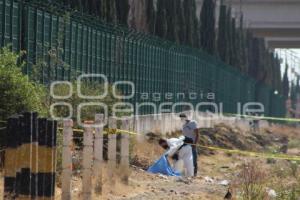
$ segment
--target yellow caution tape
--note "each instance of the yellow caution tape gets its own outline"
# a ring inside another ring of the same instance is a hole
[[[104,130],[104,134],[119,134],[126,133],[132,135],[137,135],[137,133],[125,130],[119,129],[113,129],[105,128]],[[84,130],[82,129],[71,129],[75,132],[85,133],[84,132]],[[63,128],[58,128],[59,130],[63,130]],[[95,132],[94,130],[93,132]]]
[[[296,161],[300,161],[300,156],[295,156],[283,154],[267,153],[263,153],[247,151],[243,151],[234,149],[228,149],[217,147],[200,145],[190,144],[198,147],[207,149],[215,151],[221,151],[226,153],[237,154],[245,156],[253,157],[268,158],[285,160]],[[138,133],[126,130],[118,129],[112,129],[106,128],[104,133],[107,134],[124,134],[137,135],[141,135]],[[80,129],[73,129],[73,131],[82,132],[84,132],[84,130]],[[58,128],[61,129],[63,128]]]
[[[120,134],[122,133],[126,133],[132,135],[137,135],[139,134],[131,131],[130,131],[118,129],[116,129],[117,133],[121,133]]]
[[[241,117],[245,117],[255,119],[261,120],[263,119],[270,120],[283,121],[300,122],[300,119],[290,118],[282,118],[276,117],[260,116],[244,115],[240,114],[228,113],[224,113],[225,116],[230,116]],[[0,120],[0,123],[7,123],[7,121]],[[79,132],[83,130],[78,129]]]

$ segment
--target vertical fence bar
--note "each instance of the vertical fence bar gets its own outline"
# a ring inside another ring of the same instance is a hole
[[[72,166],[72,145],[73,131],[72,129],[73,125],[73,121],[71,120],[66,120],[64,121],[63,134],[63,140],[62,159],[62,198],[63,200],[67,200],[71,199],[71,186]]]
[[[238,88],[239,79],[233,77],[237,75],[242,78],[242,74],[228,65],[216,62],[214,59],[195,49],[187,47],[181,47],[166,41],[149,37],[140,33],[127,33],[126,29],[112,27],[104,24],[97,26],[90,24],[90,19],[84,19],[80,22],[69,23],[76,18],[72,15],[69,19],[65,19],[56,13],[54,7],[47,12],[45,11],[45,7],[42,3],[38,5],[30,2],[22,3],[22,1],[8,0],[0,0],[0,47],[11,43],[13,51],[19,51],[25,40],[27,46],[21,49],[26,50],[27,64],[26,74],[32,73],[32,65],[39,64],[43,69],[44,63],[56,65],[55,73],[56,77],[48,76],[52,79],[61,79],[70,78],[69,70],[65,71],[63,63],[72,65],[69,69],[76,72],[77,68],[81,72],[96,72],[103,71],[108,77],[111,82],[120,79],[120,73],[127,72],[126,76],[137,85],[137,93],[141,93],[145,90],[152,92],[153,89],[157,89],[159,93],[163,93],[171,91],[180,86],[179,79],[174,80],[176,73],[175,69],[170,67],[178,62],[178,71],[181,71],[183,75],[177,75],[180,77],[187,75],[191,78],[185,82],[190,82],[191,90],[201,85],[205,93],[212,91],[217,93],[217,101],[224,101],[224,110],[228,112],[234,112],[236,108],[233,103],[240,101],[241,95],[236,88],[234,93],[226,93],[230,87]],[[282,106],[276,110],[284,110],[284,106],[279,98],[272,99],[263,95],[260,99],[267,107],[266,114],[273,116],[279,115],[271,110],[272,101],[277,104]],[[53,47],[53,43],[57,43],[53,52],[57,54],[50,58],[45,59],[49,46]],[[182,54],[178,60],[173,56],[176,54],[173,47],[183,49]],[[118,43],[123,43],[120,35],[123,31],[127,34],[124,47]],[[120,65],[124,62],[118,60],[126,56],[125,69],[120,70]],[[143,114],[151,112],[150,108],[145,106],[141,109]],[[197,79],[195,69],[201,73],[201,79],[196,85]],[[247,95],[247,102],[256,95],[252,93]],[[95,69],[100,62],[100,54],[102,59],[100,71]],[[243,84],[247,85],[254,80],[246,79]],[[142,99],[135,98],[133,101],[142,102]],[[153,62],[152,62],[153,54],[158,54]],[[194,60],[198,59],[204,60],[199,63]],[[155,70],[150,68],[154,62]],[[155,76],[154,81],[150,80],[151,76]],[[55,58],[57,62],[50,62]],[[152,43],[155,50],[152,52]],[[190,88],[183,88],[186,91]],[[219,68],[218,65],[224,65]]]
[[[3,0],[1,1],[0,2],[0,18],[1,16],[0,21],[0,47],[5,46],[3,45],[4,41],[3,43],[4,37],[5,23],[4,19],[5,21],[5,1]]]
[[[92,182],[92,171],[93,143],[93,134],[91,126],[93,122],[85,122],[86,127],[84,128],[83,153],[83,170],[82,168],[83,174],[83,181],[82,186],[83,199],[88,200],[92,199],[91,198],[91,192],[92,186],[91,188]]]
[[[114,187],[115,181],[114,172],[115,174],[116,168],[116,149],[117,141],[116,134],[115,134],[110,131],[108,137],[108,172],[109,182],[112,187]],[[112,129],[116,129],[116,119],[112,117],[110,117],[109,120],[109,128]]]
[[[11,22],[12,16],[12,0],[5,0],[5,4],[4,2],[5,8],[4,21],[5,25],[4,34],[3,32],[4,36],[4,41],[3,39],[4,43],[2,44],[7,45],[11,43],[11,28],[12,20]]]
[[[102,123],[103,125],[103,119],[104,115],[102,114],[97,114],[95,117],[96,128],[95,128],[94,147],[94,161],[93,170],[94,182],[93,187],[94,185],[94,191],[96,194],[100,194],[102,191],[102,172],[103,168],[102,164],[103,160],[103,128]]]
[[[122,181],[126,184],[128,184],[129,174],[129,134],[127,133],[122,133],[121,138],[121,164],[120,166],[122,170]],[[122,129],[125,130],[129,130],[130,128],[129,120],[127,119],[126,119],[122,121]]]

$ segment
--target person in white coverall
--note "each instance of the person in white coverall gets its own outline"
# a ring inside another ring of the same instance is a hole
[[[189,177],[193,177],[194,175],[194,168],[193,159],[192,148],[190,144],[189,146],[190,141],[184,136],[182,136],[178,138],[164,139],[160,139],[159,141],[159,145],[163,148],[167,150],[164,155],[169,157],[175,160],[175,162],[179,162],[181,160],[183,161],[185,170],[185,175]]]

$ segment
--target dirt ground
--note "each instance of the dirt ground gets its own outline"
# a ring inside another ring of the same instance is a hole
[[[94,199],[125,200],[141,200],[168,199],[173,200],[177,199],[198,200],[214,200],[223,199],[228,190],[229,184],[222,185],[221,182],[225,180],[230,181],[235,174],[234,172],[238,165],[237,163],[243,163],[243,158],[236,156],[228,156],[222,153],[211,156],[200,156],[199,161],[199,169],[200,174],[195,178],[184,179],[156,174],[151,174],[138,167],[132,166],[128,185],[121,183],[118,178],[114,187],[104,188],[103,196],[94,196]],[[72,199],[82,199],[81,188],[82,186],[80,178],[73,176],[72,185]],[[60,188],[56,188],[56,199],[61,199],[61,192]]]
[[[110,187],[106,189],[103,196],[94,196],[93,199],[124,200],[223,200],[230,187],[236,187],[236,183],[239,179],[240,166],[246,162],[258,162],[260,168],[270,172],[269,176],[273,176],[273,174],[277,168],[284,172],[289,172],[288,161],[277,161],[276,164],[272,163],[268,164],[265,159],[250,158],[246,158],[236,155],[228,155],[224,153],[216,153],[215,155],[207,156],[204,155],[199,157],[199,170],[200,174],[195,178],[185,179],[154,174],[150,174],[140,168],[132,166],[128,185],[123,184],[118,180],[114,188]],[[81,188],[82,187],[80,179],[73,177],[72,192],[72,199],[82,199]],[[57,188],[56,199],[61,199],[60,192],[60,188]],[[234,189],[232,194],[236,195]],[[273,183],[269,182],[271,186]]]
[[[131,173],[128,185],[121,184],[119,180],[113,188],[109,187],[109,189],[103,192],[102,199],[119,200],[146,200],[173,199],[214,200],[222,200],[230,188],[231,194],[237,198],[239,191],[239,185],[243,180],[240,179],[241,166],[247,163],[255,163],[262,172],[269,172],[262,175],[266,176],[266,183],[264,183],[264,189],[270,187],[278,192],[290,192],[277,183],[284,183],[288,185],[294,184],[294,180],[291,176],[291,162],[283,160],[262,159],[253,157],[247,157],[219,152],[215,152],[199,149],[200,153],[198,161],[199,171],[198,177],[190,179],[182,179],[160,175],[150,174],[145,171],[164,151],[156,145],[158,144],[154,141],[157,134],[151,134],[143,141],[132,141],[132,148]],[[286,136],[289,142],[288,154],[300,155],[300,131],[296,128],[292,128],[284,126],[273,126],[267,129],[263,129],[259,133],[243,132],[241,130],[223,125],[219,125],[212,129],[204,129],[200,130],[201,135],[200,142],[201,144],[233,149],[238,149],[250,151],[275,152],[279,153],[281,149],[286,143]],[[80,180],[76,179],[75,182],[79,182],[79,184],[73,184],[75,192],[73,197],[80,197]],[[278,194],[278,199],[284,199]],[[92,199],[100,199],[100,197],[95,197]]]
[[[199,149],[200,153],[198,161],[199,173],[197,177],[188,179],[182,178],[168,177],[156,174],[150,174],[145,171],[155,160],[159,158],[163,151],[155,142],[153,135],[142,141],[132,140],[131,145],[132,158],[131,161],[131,170],[128,184],[122,183],[118,177],[122,169],[115,173],[116,178],[113,186],[107,182],[110,177],[106,176],[106,167],[104,170],[103,186],[102,197],[94,194],[93,199],[126,200],[157,200],[161,199],[180,200],[222,200],[230,188],[233,198],[242,199],[237,197],[241,194],[241,187],[244,182],[241,177],[241,172],[242,166],[246,163],[254,163],[258,172],[264,176],[264,181],[261,176],[262,188],[267,192],[267,188],[275,189],[277,195],[274,199],[283,200],[292,198],[282,196],[291,192],[290,188],[300,186],[300,163],[282,160],[266,159],[251,157],[243,157],[239,155],[220,152],[213,152]],[[286,136],[288,139],[288,149],[287,153],[300,156],[300,132],[298,128],[294,128],[283,126],[274,126],[270,128],[262,130],[258,133],[252,133],[242,132],[237,129],[222,125],[209,130],[205,129],[201,130],[201,144],[216,146],[227,148],[247,150],[247,151],[280,152],[281,148],[286,144]],[[82,199],[82,182],[80,173],[72,177],[72,199]],[[0,172],[0,197],[3,197],[3,173]],[[58,183],[56,190],[56,194],[55,199],[61,199],[61,190]],[[294,200],[300,200],[300,193],[296,191]],[[272,199],[267,197],[260,200]]]

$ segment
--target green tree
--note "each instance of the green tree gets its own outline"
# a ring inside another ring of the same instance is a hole
[[[240,22],[238,32],[238,50],[240,58],[239,60],[239,64],[242,72],[246,73],[247,75],[248,71],[248,67],[247,52],[247,43],[246,38],[247,40],[245,29],[244,31],[243,20],[243,15],[241,15],[240,18]]]
[[[263,38],[258,38],[258,61],[257,76],[257,80],[263,82],[261,83],[265,83],[268,77],[267,66],[266,62],[267,58],[266,51],[265,43]]]
[[[185,37],[186,35],[186,40],[185,38],[186,43],[185,44],[190,46],[195,47],[199,46],[199,34],[197,34],[198,20],[197,21],[196,10],[196,5],[195,0],[184,0],[183,3],[184,12],[185,16],[186,32]]]
[[[101,3],[101,9],[100,13],[101,15],[101,19],[102,19],[107,22],[112,23],[116,23],[117,19],[116,8],[116,1],[114,0],[102,0]]]
[[[230,50],[230,64],[235,67],[238,68],[239,68],[237,58],[238,60],[239,56],[237,53],[237,40],[236,36],[237,38],[236,29],[236,22],[235,18],[231,18],[231,26],[230,37],[231,35],[230,43],[231,41]]]
[[[201,39],[200,26],[200,22],[196,16],[195,15],[194,21],[194,25],[195,29],[193,30],[195,30],[193,36],[194,40],[193,47],[196,48],[201,48]]]
[[[162,38],[166,38],[167,34],[167,28],[168,30],[167,23],[167,15],[165,7],[166,7],[166,0],[158,0],[157,3],[157,10],[155,26],[155,35],[156,35]]]
[[[297,101],[298,95],[300,95],[300,78],[298,75],[295,88],[296,98],[296,103]]]
[[[176,11],[176,4],[177,2],[173,0],[165,0],[166,2],[166,8],[165,6],[167,21],[167,34],[166,39],[171,40],[169,41],[179,42],[178,31],[178,17]]]
[[[42,115],[47,115],[47,107],[45,106],[46,98],[46,89],[41,85],[29,80],[28,76],[24,75],[21,70],[23,64],[17,64],[19,57],[18,55],[9,51],[8,48],[0,49],[0,91],[1,95],[0,102],[0,120],[6,120],[10,116],[14,114],[18,114],[25,111],[34,111],[38,112]]]
[[[233,40],[232,33],[232,21],[231,12],[231,8],[228,8],[226,14],[226,34],[225,34],[227,42],[227,57],[226,55],[227,59],[225,61],[226,63],[231,65],[233,62],[232,58],[233,50],[233,45],[232,38]]]
[[[247,53],[247,59],[248,69],[248,73],[251,77],[255,79],[256,78],[256,74],[257,64],[256,66],[257,61],[257,57],[254,56],[257,54],[256,48],[257,44],[257,39],[253,37],[253,35],[250,30],[248,30],[246,31]]]
[[[265,47],[265,57],[264,55],[265,63],[265,69],[267,72],[267,78],[265,82],[266,84],[270,86],[274,89],[277,89],[273,86],[275,86],[275,67],[272,62],[272,61],[274,57],[273,53],[268,51],[267,47],[266,49]]]
[[[275,65],[275,87],[278,91],[279,93],[283,95],[283,89],[282,85],[283,81],[281,69],[281,63],[280,59],[276,53],[275,57],[273,57],[274,67]],[[288,93],[287,96],[285,97],[288,97]]]
[[[283,90],[283,96],[287,99],[289,95],[290,89],[289,84],[288,71],[289,67],[287,63],[285,69],[285,70],[283,78],[282,87],[283,87],[282,92]]]
[[[127,24],[127,21],[129,9],[129,5],[128,0],[116,0],[116,11],[117,19],[118,23],[125,25]]]
[[[292,109],[296,109],[297,94],[296,93],[296,87],[294,83],[294,82],[291,83],[291,87],[290,96],[291,102],[292,106],[291,104]]]
[[[179,43],[181,44],[185,44],[186,34],[186,30],[185,17],[183,7],[182,1],[180,0],[174,0],[176,5],[177,20],[178,26],[178,35]]]
[[[226,6],[221,3],[220,10],[218,26],[218,31],[217,46],[219,58],[225,62],[227,61],[227,51],[228,45],[226,36],[227,32],[226,23]]]
[[[201,29],[200,27],[201,43],[201,47],[207,52],[212,55],[215,54],[215,40],[216,36],[215,29],[215,4],[213,0],[204,0],[201,11],[200,16],[200,22]]]
[[[148,31],[150,34],[154,34],[155,32],[155,24],[156,14],[155,12],[153,0],[146,0],[146,18],[148,27]]]

